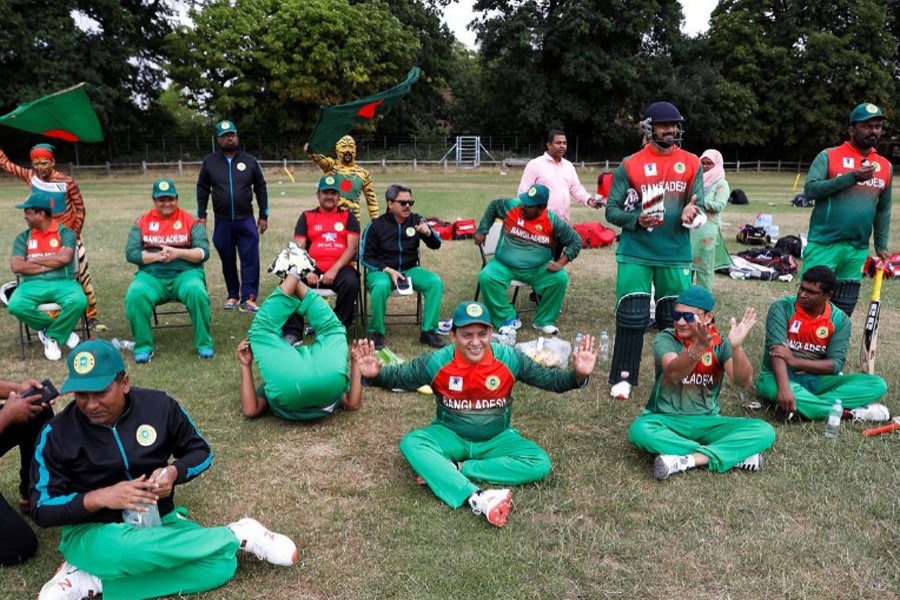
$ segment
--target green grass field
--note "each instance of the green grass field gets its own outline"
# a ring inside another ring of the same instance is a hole
[[[518,385],[513,424],[550,453],[555,469],[545,481],[513,490],[514,509],[505,528],[496,529],[464,508],[454,512],[417,484],[396,446],[406,431],[429,423],[435,409],[431,397],[367,389],[359,413],[341,413],[317,423],[289,423],[268,415],[252,422],[240,415],[239,370],[233,351],[249,325],[250,316],[221,310],[224,290],[218,257],[207,264],[217,358],[200,362],[192,347],[190,329],[160,330],[154,359],[149,366],[127,361],[133,385],[165,389],[185,406],[213,447],[216,461],[207,475],[177,490],[177,498],[201,524],[219,525],[250,515],[293,538],[301,551],[297,566],[285,570],[243,555],[236,578],[203,598],[480,598],[637,598],[748,599],[771,598],[896,598],[900,593],[900,499],[899,434],[864,439],[861,425],[845,424],[837,440],[824,438],[822,422],[776,427],[778,438],[760,473],[691,471],[659,483],[651,477],[651,457],[627,444],[627,426],[641,411],[652,381],[652,332],[646,336],[640,384],[628,402],[610,400],[606,383],[608,364],[599,364],[588,388],[558,396]],[[107,337],[132,337],[124,317],[124,294],[135,269],[124,261],[124,243],[132,220],[150,207],[151,176],[80,180],[88,209],[85,239]],[[421,172],[373,173],[379,195],[390,182],[403,181],[413,186],[417,212],[449,219],[479,218],[488,200],[514,194],[520,172],[502,176],[495,171]],[[614,331],[615,247],[584,251],[570,267],[571,280],[559,326],[568,340],[578,332]],[[783,234],[805,232],[810,210],[790,208],[794,174],[741,174],[729,181],[747,192],[751,205],[726,209],[724,233],[733,252],[738,224],[753,221],[757,212],[772,213]],[[315,206],[313,170],[297,172],[297,184],[278,172],[269,173],[271,215],[261,252],[264,265],[290,239],[299,211]],[[436,253],[423,248],[423,265],[440,273],[445,283],[444,318],[460,300],[472,298],[480,258],[471,240],[448,242]],[[0,598],[33,597],[59,564],[58,529],[39,530],[39,556],[19,568],[0,570]],[[735,281],[720,276],[715,282],[720,325],[750,304],[764,315],[771,301],[794,291],[796,283]],[[39,342],[31,345],[23,362],[17,358],[15,319],[5,313],[0,320],[3,377],[65,380],[65,365],[44,360]],[[888,280],[883,295],[878,370],[889,382],[888,406],[897,412],[900,284]],[[25,197],[27,188],[5,176],[0,179],[0,237],[8,255],[14,235],[26,227],[14,205]],[[414,325],[388,326],[388,346],[407,359],[423,351]],[[757,395],[726,384],[722,397],[724,414],[772,419],[771,413],[742,408]],[[0,494],[15,502],[18,454],[10,451],[0,462]],[[853,372],[871,281],[866,280],[856,315],[848,370]],[[759,322],[746,345],[755,367],[760,363],[765,327]],[[178,181],[184,208],[195,209],[193,175]],[[602,220],[602,214],[581,206],[573,210],[575,221]],[[277,281],[263,272],[261,295],[269,294]],[[527,314],[519,340],[535,337]],[[597,172],[586,171],[581,180],[594,182]]]

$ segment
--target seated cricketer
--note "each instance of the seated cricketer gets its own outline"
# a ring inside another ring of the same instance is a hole
[[[77,346],[68,358],[69,375],[60,392],[74,392],[74,400],[43,428],[39,436],[31,471],[32,518],[41,527],[62,526],[59,549],[65,560],[55,575],[43,586],[38,600],[54,600],[95,597],[140,599],[200,592],[219,587],[231,579],[236,571],[238,550],[245,550],[275,565],[290,566],[296,559],[296,545],[286,536],[273,533],[252,518],[244,518],[225,527],[203,527],[187,518],[188,509],[174,504],[174,488],[198,477],[212,465],[212,450],[184,409],[165,392],[130,386],[123,359],[110,342],[92,339]],[[124,521],[123,511],[146,513],[155,504],[162,522],[156,527],[140,527]]]
[[[585,387],[597,360],[593,337],[585,336],[573,355],[574,369],[565,371],[541,366],[515,348],[491,343],[492,321],[486,307],[479,302],[463,302],[454,310],[450,335],[451,345],[422,355],[403,365],[383,366],[376,356],[373,344],[363,339],[351,351],[364,383],[388,389],[415,389],[428,383],[434,391],[437,407],[436,417],[429,426],[409,432],[400,443],[400,450],[413,469],[440,499],[454,509],[467,503],[476,515],[484,515],[491,524],[500,527],[505,524],[511,507],[511,491],[507,489],[480,489],[473,481],[505,485],[519,485],[542,480],[551,470],[550,458],[544,450],[511,427],[512,389],[517,380],[544,390],[557,393]]]
[[[151,321],[154,307],[175,300],[184,304],[194,325],[194,345],[200,358],[205,359],[214,357],[213,343],[210,330],[210,301],[207,289],[203,264],[210,256],[207,232],[203,224],[178,205],[178,195],[173,181],[169,179],[156,179],[152,193],[154,208],[137,219],[131,229],[126,246],[126,259],[139,267],[126,293],[125,312],[135,338],[134,359],[136,363],[149,363],[154,353],[154,339],[151,326]]]
[[[776,405],[776,420],[789,422],[798,419],[826,419],[835,399],[842,399],[844,418],[856,421],[887,421],[891,417],[887,407],[876,402],[888,391],[885,380],[876,374],[842,374],[851,336],[850,318],[831,301],[836,283],[835,272],[823,265],[811,267],[803,273],[797,295],[776,300],[770,307],[767,315],[765,347],[761,372],[755,385],[763,398]]]
[[[313,272],[315,264],[301,247],[293,246],[278,255],[269,270],[282,278],[282,282],[261,305],[252,322],[248,336],[238,347],[237,356],[241,366],[241,401],[243,414],[252,418],[261,415],[269,408],[279,417],[291,420],[309,420],[327,416],[340,408],[351,411],[359,410],[361,402],[361,382],[354,369],[348,376],[348,347],[345,328],[325,300],[311,290],[301,279]],[[305,318],[316,331],[313,344],[295,347],[280,335],[285,322],[296,315]],[[252,364],[255,357],[264,382],[258,387],[254,384]]]
[[[663,330],[655,339],[653,345],[656,367],[656,382],[643,413],[631,424],[628,440],[637,447],[657,455],[654,464],[654,476],[661,480],[691,468],[705,466],[708,470],[721,473],[733,468],[757,472],[762,466],[762,452],[774,445],[775,430],[763,420],[721,416],[718,398],[726,375],[742,388],[752,384],[752,366],[742,346],[757,317],[755,309],[747,308],[739,324],[733,317],[728,337],[722,337],[714,324],[714,300],[708,289],[695,285],[685,289],[676,298],[672,316],[675,327]]]
[[[488,206],[476,231],[475,244],[483,245],[489,230],[497,219],[503,222],[502,233],[493,258],[479,273],[478,280],[495,328],[519,328],[523,325],[507,297],[507,290],[513,278],[529,284],[540,299],[532,326],[548,336],[560,333],[556,324],[566,292],[569,276],[563,267],[578,256],[582,246],[580,237],[565,220],[547,209],[549,194],[548,188],[540,184],[535,184],[516,198],[494,200]],[[564,249],[554,261],[554,251],[558,245]]]
[[[13,273],[20,277],[19,284],[9,299],[8,308],[9,312],[29,327],[37,331],[44,348],[44,356],[51,361],[61,360],[62,355],[60,345],[64,344],[71,349],[79,343],[79,336],[73,331],[89,303],[76,278],[77,270],[75,258],[76,238],[73,231],[53,218],[54,205],[58,200],[48,192],[36,191],[30,194],[25,202],[15,206],[24,210],[24,217],[30,228],[15,237],[10,265]],[[62,309],[55,317],[37,308],[43,303],[57,303]]]

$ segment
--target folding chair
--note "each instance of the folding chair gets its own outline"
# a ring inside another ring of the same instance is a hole
[[[358,339],[360,335],[360,321],[364,319],[362,312],[362,305],[364,293],[361,285],[360,287],[357,300],[356,313],[354,320],[354,339]],[[337,294],[334,290],[327,288],[319,288],[309,287],[309,289],[327,301],[328,298],[336,298]]]
[[[482,262],[482,270],[494,256],[501,235],[503,223],[498,221],[492,225],[486,237],[484,244],[479,246]],[[530,287],[528,283],[513,279],[510,283],[510,287],[514,289],[511,301],[512,306],[515,308],[519,290],[522,288]],[[478,301],[480,294],[480,283],[477,279],[476,288],[474,296],[474,301]],[[534,312],[536,309],[537,302],[534,302],[535,307],[525,309],[517,310],[517,313]]]
[[[181,304],[176,300],[171,300],[155,306],[154,306],[152,315],[153,323],[151,327],[153,329],[188,327],[193,327],[193,323],[190,319],[188,310],[182,305],[180,309],[174,308],[163,310],[158,309],[169,304]],[[165,321],[161,324],[159,320],[160,317],[174,316],[176,315],[188,315],[187,323],[182,320],[172,323]]]
[[[25,360],[25,343],[30,344],[37,335],[26,324],[19,319],[18,324],[19,335],[18,340],[19,356],[20,360]],[[81,324],[80,331],[82,340],[90,339],[91,333],[86,310],[81,316]],[[17,276],[14,287],[11,282],[4,285],[2,291],[5,303],[8,305],[9,298],[18,286],[20,280]],[[38,310],[47,313],[61,310],[61,306],[56,303],[44,303],[37,306]]]

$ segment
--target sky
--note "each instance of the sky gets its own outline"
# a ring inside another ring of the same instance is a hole
[[[456,0],[444,9],[444,20],[460,41],[470,48],[475,48],[475,37],[474,33],[466,29],[467,24],[473,19],[472,7],[475,0]],[[685,17],[683,31],[688,35],[693,36],[708,30],[710,14],[717,4],[718,0],[680,0]]]

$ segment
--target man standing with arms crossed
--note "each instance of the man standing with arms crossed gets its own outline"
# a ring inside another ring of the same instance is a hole
[[[824,265],[833,270],[837,279],[832,302],[850,317],[858,301],[863,266],[868,255],[869,239],[874,229],[875,252],[882,261],[889,257],[888,247],[892,202],[891,198],[893,170],[891,163],[877,153],[876,146],[880,138],[885,117],[880,107],[870,103],[862,103],[850,113],[849,140],[839,146],[823,150],[811,164],[804,190],[806,197],[816,201],[810,218],[808,244],[803,253],[804,274],[812,266]]]
[[[573,164],[564,158],[567,148],[567,140],[565,132],[557,129],[551,129],[548,133],[546,143],[547,150],[543,155],[532,160],[527,164],[518,187],[518,194],[526,193],[533,184],[545,185],[550,190],[548,209],[570,224],[570,196],[575,198],[579,203],[596,208],[603,206],[601,196],[587,192],[579,180]]]
[[[703,198],[703,181],[699,158],[679,147],[683,133],[683,118],[675,106],[667,102],[656,102],[647,108],[641,126],[648,142],[642,150],[624,159],[615,173],[605,215],[609,222],[623,228],[616,255],[617,265],[616,294],[616,332],[609,380],[612,398],[628,399],[632,388],[638,381],[644,333],[649,320],[651,285],[656,285],[656,323],[660,330],[673,327],[672,313],[677,295],[690,285],[692,255],[689,230],[684,225],[692,224],[699,211],[695,203]]]
[[[228,309],[238,308],[241,312],[254,313],[258,311],[259,264],[259,238],[267,230],[268,212],[267,186],[263,172],[256,158],[240,149],[237,129],[233,122],[225,120],[215,125],[219,150],[207,156],[202,163],[197,183],[198,219],[206,227],[208,202],[211,193],[216,221],[213,236],[213,242],[220,257],[228,296],[223,308]],[[252,202],[254,194],[259,208],[259,217],[254,225]],[[237,256],[241,261],[240,278],[237,269]]]

